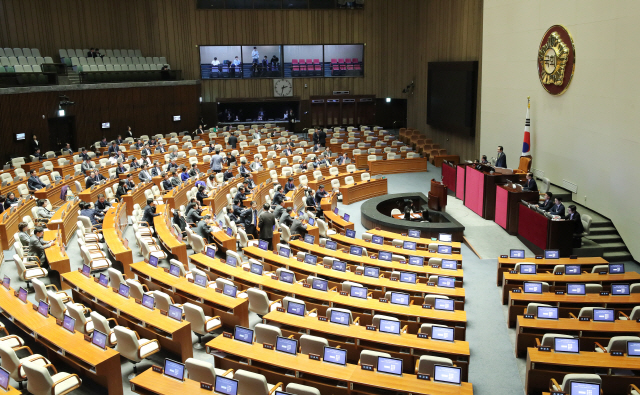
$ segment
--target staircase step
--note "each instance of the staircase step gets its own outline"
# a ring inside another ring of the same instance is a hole
[[[617,229],[616,231],[615,227],[610,226],[604,227],[597,227],[593,228],[593,223],[590,229],[590,233],[591,235],[612,234],[617,234]]]
[[[605,234],[597,235],[591,234],[587,237],[591,240],[599,244],[607,243],[622,242],[622,238],[616,233],[612,233],[614,234]]]
[[[604,252],[603,257],[603,258],[609,262],[634,261],[632,256],[629,252],[621,251],[614,251],[612,252]]]
[[[612,222],[608,220],[604,220],[600,221],[593,221],[591,225],[591,228],[601,228],[605,227],[610,228],[608,227],[615,229],[615,228]]]
[[[599,244],[603,249],[606,252],[627,251],[626,246],[623,242],[612,242],[608,243],[599,243]]]

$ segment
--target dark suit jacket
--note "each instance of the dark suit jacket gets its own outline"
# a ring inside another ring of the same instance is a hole
[[[562,203],[558,206],[554,205],[550,208],[549,213],[553,215],[557,215],[561,217],[564,217],[565,215],[565,208],[563,204]]]
[[[116,152],[118,151],[118,147],[117,145],[115,146],[111,145],[111,147],[110,145],[108,149],[108,153],[110,156],[112,152]]]
[[[40,179],[35,176],[31,176],[28,180],[27,185],[29,190],[37,190],[45,187],[45,186]]]
[[[202,220],[198,222],[197,221],[196,232],[197,234],[202,237],[205,241],[209,240],[211,231],[212,231],[211,227],[203,220]]]
[[[538,204],[538,207],[545,211],[549,211],[553,205],[553,200],[549,199],[550,200],[546,200],[541,203]]]
[[[527,180],[527,181],[523,187],[525,189],[529,191],[538,191],[537,183],[536,183],[535,179],[532,178],[531,180]]]
[[[87,189],[90,188],[97,183],[97,180],[93,178],[89,177],[86,182],[86,187]]]
[[[30,237],[29,246],[31,255],[34,255],[38,257],[41,263],[46,262],[45,247],[47,243],[44,243],[34,235]]]
[[[127,171],[125,167],[123,166],[121,167],[116,167],[116,175],[118,175],[122,174],[127,173]]]
[[[154,167],[151,169],[151,173],[152,177],[155,177],[161,175],[162,171],[163,170],[159,167]]]
[[[313,145],[315,145],[319,143],[319,136],[318,132],[314,132],[312,137],[313,139]]]
[[[164,189],[164,190],[168,191],[172,189],[173,189],[173,187],[171,183],[170,179],[167,179],[162,181],[162,185]]]
[[[505,168],[507,167],[506,156],[503,152],[497,159],[496,162],[495,167],[500,167]]]
[[[203,217],[199,215],[198,211],[194,209],[191,209],[186,217],[187,223],[190,223],[199,224]]]
[[[117,188],[116,193],[116,198],[120,201],[121,201],[121,197],[122,195],[126,195],[127,193],[126,189],[122,186],[119,185]]]
[[[244,210],[241,215],[240,218],[242,224],[244,224],[246,230],[249,226],[253,225],[252,220],[253,216],[252,215],[253,211],[251,208],[247,208],[249,209]],[[256,219],[258,218],[257,215],[257,209],[256,212]]]
[[[274,205],[281,205],[285,199],[285,195],[284,194],[280,192],[276,192],[274,195],[272,203]]]
[[[295,186],[292,181],[291,183],[287,182],[286,184],[285,182],[284,191],[285,195],[290,191],[294,190],[295,188]]]
[[[273,213],[275,218],[276,218],[280,219],[282,215],[285,211],[285,209],[283,206],[279,205],[278,204],[275,208]]]
[[[275,218],[273,213],[266,211],[259,215],[258,225],[260,229],[259,234],[259,238],[264,239],[269,239],[273,238],[273,228],[275,225]]]
[[[315,207],[316,205],[316,204],[315,200],[313,196],[307,196],[306,200],[305,202],[306,206],[311,207]]]
[[[228,144],[234,149],[236,149],[237,142],[238,140],[236,136],[233,135],[228,138]]]
[[[285,225],[289,227],[291,227],[291,226],[293,222],[293,219],[286,211],[282,213],[279,219],[279,223]]]
[[[150,207],[152,206],[147,205],[144,209],[142,220],[142,221],[147,222],[148,226],[153,226],[153,217],[161,215],[159,213],[155,213],[155,207]]]
[[[300,220],[296,219],[294,219],[291,226],[290,225],[291,234],[299,234],[304,237],[307,234],[306,225],[301,222]]]
[[[326,140],[326,134],[322,129],[319,133],[318,131],[319,139],[319,143],[321,146],[325,146]]]
[[[582,223],[580,214],[578,212],[571,214],[570,214],[563,218],[566,220],[569,220],[574,222],[575,224],[573,233],[576,234],[582,234],[584,231],[584,227]],[[573,216],[573,218],[570,217]]]

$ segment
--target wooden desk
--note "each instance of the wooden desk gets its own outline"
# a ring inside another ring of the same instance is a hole
[[[114,262],[118,262],[122,267],[123,273],[126,278],[135,278],[129,266],[133,263],[133,254],[131,248],[125,246],[122,234],[122,229],[127,227],[126,203],[116,203],[106,212],[103,222],[103,235],[110,257]]]
[[[352,245],[364,247],[371,253],[370,251],[376,251],[376,253],[381,250],[390,252],[407,257],[410,256],[422,256],[426,258],[434,258],[454,260],[458,261],[458,268],[462,267],[462,254],[450,254],[452,255],[434,253],[424,250],[408,250],[388,245],[381,245],[366,241],[362,239],[348,237],[345,235],[335,234],[330,236],[331,239],[335,241],[340,245],[348,246]]]
[[[567,283],[583,283],[609,285],[616,282],[621,283],[635,283],[640,282],[640,273],[634,272],[629,272],[622,274],[611,274],[601,275],[598,273],[585,273],[578,275],[556,275],[552,273],[524,274],[512,274],[506,271],[503,275],[502,293],[503,297],[503,305],[507,304],[509,294],[512,289],[521,287],[525,281],[530,282],[547,282],[550,286],[550,292],[554,292],[558,290],[566,290]],[[605,287],[602,291],[610,291],[610,287]]]
[[[422,213],[411,213],[409,217],[413,220],[423,219],[423,217]],[[405,219],[405,214],[393,214],[392,217],[396,219],[402,220]]]
[[[169,221],[168,213],[169,209],[166,204],[156,205],[156,213],[161,215],[153,217],[153,226],[154,226],[159,240],[165,248],[167,250],[181,262],[186,266],[188,266],[188,261],[186,244],[183,242],[178,240],[173,234],[167,222]]]
[[[187,378],[182,382],[180,382],[163,374],[153,371],[151,367],[130,380],[131,387],[131,391],[138,394],[147,395],[153,394],[164,395],[193,395],[191,394],[210,395],[214,393],[200,388],[200,382],[195,381]]]
[[[74,200],[66,203],[56,211],[47,224],[47,228],[51,230],[60,230],[61,232],[63,243],[68,244],[70,240],[74,235],[77,228],[79,200]]]
[[[547,292],[540,294],[533,294],[517,293],[509,292],[508,309],[509,309],[508,318],[508,327],[515,327],[516,317],[522,315],[528,303],[541,303],[559,307],[559,317],[568,318],[570,312],[577,316],[581,307],[587,306],[596,307],[605,307],[617,310],[622,310],[629,315],[634,306],[640,305],[640,294],[632,294],[628,296],[616,295],[603,296],[599,294],[575,295],[558,295],[551,292]]]
[[[377,175],[416,172],[427,172],[427,158],[422,158],[398,159],[384,160],[368,161],[369,171],[372,176]]]
[[[247,247],[243,249],[245,254],[277,268],[282,267],[286,268],[305,277],[312,275],[319,275],[321,278],[328,279],[330,287],[341,287],[342,281],[349,281],[359,283],[368,288],[372,292],[374,298],[383,298],[386,291],[391,290],[411,293],[412,295],[419,294],[422,298],[427,294],[432,294],[445,295],[452,299],[464,302],[465,298],[465,293],[464,288],[459,287],[455,288],[445,288],[433,286],[427,286],[427,278],[422,277],[418,278],[416,284],[405,283],[398,281],[391,281],[389,277],[374,278],[355,274],[354,266],[348,269],[353,271],[340,272],[329,268],[325,268],[322,262],[314,265],[299,261],[295,258],[286,258],[276,254],[262,250],[256,247]],[[458,308],[463,310],[463,304]]]
[[[180,206],[188,204],[188,200],[186,195],[189,190],[194,186],[195,186],[195,182],[190,179],[186,182],[181,184],[165,194],[163,198],[164,203],[171,209],[177,210]]]
[[[401,376],[382,375],[376,372],[362,371],[357,365],[349,364],[342,366],[309,359],[307,355],[288,355],[265,349],[258,343],[248,344],[219,336],[207,343],[207,350],[216,350],[229,354],[225,358],[220,360],[221,368],[226,369],[230,368],[238,369],[244,366],[239,359],[248,358],[252,366],[262,372],[266,371],[275,375],[283,382],[291,382],[293,377],[286,375],[286,371],[295,371],[295,377],[299,377],[300,373],[304,374],[304,381],[317,388],[323,393],[343,394],[348,392],[347,388],[340,388],[336,387],[337,382],[347,383],[355,391],[365,393],[377,393],[376,388],[381,388],[416,394],[472,394],[472,385],[464,382],[461,386],[443,384],[430,381],[417,380],[414,374],[405,374]]]
[[[605,346],[613,336],[637,336],[640,331],[640,325],[637,321],[625,320],[617,320],[614,322],[605,322],[583,321],[571,318],[561,318],[557,320],[541,319],[525,319],[524,316],[517,316],[515,351],[516,357],[524,356],[527,348],[536,346],[536,339],[541,340],[544,333],[557,333],[580,337],[580,351],[594,351],[596,341]]]
[[[192,263],[206,271],[212,272],[221,277],[230,278],[238,285],[243,285],[247,288],[252,287],[257,287],[272,295],[271,300],[280,299],[285,296],[292,295],[307,302],[307,311],[317,307],[319,315],[325,314],[327,307],[343,307],[351,310],[354,318],[359,317],[362,325],[371,324],[373,315],[378,314],[390,315],[399,318],[404,325],[408,325],[409,333],[416,333],[422,323],[438,323],[449,326],[455,327],[455,339],[464,340],[466,324],[466,312],[461,310],[450,312],[422,308],[421,305],[414,304],[407,306],[400,306],[371,299],[364,300],[342,295],[335,291],[324,292],[305,287],[300,283],[290,284],[274,279],[265,273],[261,276],[245,271],[239,267],[231,267],[217,259],[213,259],[201,254],[195,254],[191,256]]]
[[[435,240],[428,238],[415,238],[409,237],[405,234],[401,234],[393,232],[377,229],[370,229],[365,232],[374,235],[382,236],[386,245],[391,245],[393,240],[412,241],[417,243],[417,249],[427,250],[429,244],[450,245],[454,251],[460,252],[462,242],[446,242]]]
[[[459,155],[437,155],[432,158],[433,160],[432,162],[435,167],[441,167],[444,161],[447,161],[457,165],[460,161]]]
[[[0,187],[0,194],[6,195],[7,197],[9,193],[14,192],[18,197],[20,194],[18,191],[18,186],[21,185],[27,185],[29,176],[28,177],[28,172],[26,176],[21,178],[21,180],[17,181],[12,181],[8,183],[4,186]]]
[[[345,178],[349,176],[353,177],[354,181],[361,181],[361,176],[366,172],[363,170],[359,170],[354,172],[346,172],[346,171],[335,176],[331,176],[330,173],[325,176],[324,174],[321,180],[317,180],[313,179],[308,181],[308,186],[314,190],[318,189],[319,185],[324,185],[326,189],[330,190],[332,180],[338,180],[340,183],[340,185],[345,185]]]
[[[354,223],[346,221],[340,216],[335,214],[333,210],[328,211],[323,211],[325,220],[330,228],[334,228],[340,232],[345,232],[347,229],[354,230]]]
[[[338,198],[338,194],[336,193],[332,193],[326,197],[321,199],[321,204],[320,204],[322,212],[323,211],[333,211],[337,206]]]
[[[122,202],[126,204],[127,215],[129,216],[133,214],[134,205],[139,204],[143,209],[146,205],[146,201],[147,199],[144,192],[147,190],[151,189],[154,184],[151,182],[149,182],[144,184],[138,183],[135,191],[128,191],[127,195],[122,195]]]
[[[574,224],[572,221],[556,220],[551,220],[544,215],[527,207],[524,203],[519,203],[518,210],[519,221],[518,222],[518,239],[524,243],[534,254],[542,255],[545,249],[559,249],[561,257],[570,257],[572,250]]]
[[[51,270],[58,272],[61,275],[70,272],[70,258],[66,251],[63,255],[60,244],[55,243],[50,247],[45,249],[45,254]],[[46,241],[51,241],[56,240],[58,232],[57,230],[46,230],[42,238]],[[69,287],[60,280],[62,289],[69,289]]]
[[[534,348],[528,348],[527,353],[525,388],[525,394],[538,394],[549,389],[549,380],[554,377],[560,384],[565,374],[572,373],[593,373],[595,368],[608,373],[600,374],[602,381],[601,388],[604,394],[626,394],[629,384],[640,385],[640,376],[629,376],[624,373],[613,375],[610,369],[638,370],[638,358],[612,356],[608,353],[584,352],[573,354],[549,352],[541,352]]]
[[[11,214],[7,209],[0,216],[0,240],[3,251],[11,249],[15,241],[14,236],[17,231],[18,233],[18,226],[24,216],[31,215],[31,209],[35,207],[36,201],[32,199],[25,202],[20,206]],[[6,220],[4,219],[6,214]]]
[[[508,175],[496,173],[491,174],[487,171],[478,170],[475,165],[466,166],[466,174],[464,178],[465,186],[464,205],[483,218],[489,220],[495,220],[496,185],[503,184],[508,180],[515,182],[521,181],[525,179],[525,174],[512,174]],[[486,166],[481,169],[491,169]]]
[[[566,258],[552,259],[537,259],[530,257],[527,258],[518,259],[504,258],[499,258],[497,265],[497,286],[501,286],[502,284],[504,273],[514,269],[516,264],[521,262],[534,263],[537,265],[538,271],[552,271],[556,265],[581,265],[581,270],[591,270],[596,265],[605,265],[609,263],[603,257],[588,257],[573,259]]]
[[[425,266],[416,266],[394,262],[383,261],[364,256],[360,257],[340,251],[334,251],[318,245],[312,245],[299,240],[292,240],[289,245],[296,251],[309,252],[318,256],[331,256],[343,261],[358,265],[377,266],[383,268],[387,271],[404,271],[415,272],[423,276],[434,275],[454,277],[458,280],[462,281],[464,273],[462,269],[455,270],[451,270],[439,268],[434,268],[425,264]]]
[[[348,205],[355,202],[387,194],[387,179],[380,179],[370,180],[366,182],[358,182],[354,184],[347,185],[339,187],[343,197],[343,204]]]
[[[62,279],[72,287],[74,301],[79,302],[108,318],[115,318],[120,325],[132,328],[143,338],[158,340],[162,348],[178,355],[182,362],[193,356],[193,347],[190,323],[186,321],[179,322],[167,316],[161,315],[158,309],[152,311],[136,303],[132,297],[127,299],[107,288],[93,281],[93,278],[88,278],[79,272],[71,272],[62,275]]]
[[[207,316],[220,316],[222,323],[228,328],[232,328],[236,325],[249,326],[248,313],[248,299],[238,298],[234,298],[218,293],[212,288],[203,288],[190,282],[184,277],[176,277],[166,272],[161,268],[155,268],[144,262],[136,262],[131,267],[133,272],[137,275],[141,282],[147,284],[149,289],[160,288],[166,293],[172,296],[176,303],[182,303],[189,302],[201,306]]]
[[[321,321],[314,317],[302,317],[273,310],[262,318],[267,323],[274,322],[283,332],[284,337],[292,335],[297,339],[304,333],[327,338],[331,347],[339,346],[348,351],[348,362],[357,363],[361,350],[374,350],[391,353],[392,357],[403,359],[404,373],[414,373],[415,364],[422,354],[433,355],[452,359],[457,366],[462,368],[463,373],[462,381],[468,381],[468,368],[470,356],[469,343],[465,341],[458,341],[450,342],[417,338],[415,334],[403,333],[396,335],[380,332],[368,331],[364,326],[358,325],[344,326]]]
[[[47,188],[43,188],[35,191],[34,195],[36,199],[48,199],[53,206],[58,206],[63,204],[64,200],[60,199],[61,189],[65,185],[75,191],[75,181],[78,181],[82,184],[84,184],[84,175],[79,176],[75,177],[68,180],[62,180],[55,184],[52,182]]]
[[[78,196],[81,200],[88,203],[92,203],[97,201],[97,196],[100,194],[104,194],[107,187],[115,187],[117,188],[119,180],[115,179],[113,180],[108,180],[105,184],[96,186],[88,189],[86,189],[79,193]]]
[[[539,197],[538,191],[524,191],[504,185],[496,185],[495,216],[494,221],[511,235],[516,235],[518,231],[519,217],[519,203],[523,200],[533,202],[537,202]]]
[[[6,290],[3,286],[0,290],[0,307],[4,316],[39,343],[47,348],[47,356],[55,366],[57,361],[61,361],[69,366],[84,379],[90,379],[107,388],[109,394],[123,394],[123,389],[119,353],[112,349],[101,350],[83,340],[83,335],[78,332],[73,334],[57,325],[54,317],[50,316],[46,318],[33,310],[31,302],[22,303],[13,295],[13,289]]]

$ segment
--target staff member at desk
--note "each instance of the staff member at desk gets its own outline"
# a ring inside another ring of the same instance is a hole
[[[243,186],[241,186],[238,190],[235,197],[234,196],[234,201],[236,200],[238,201],[240,206],[244,206],[243,201],[247,198],[245,192],[245,190]]]
[[[557,215],[561,217],[565,217],[565,208],[563,204],[562,203],[562,198],[560,197],[556,197],[555,199],[555,203],[548,212],[553,215]]]
[[[277,185],[275,189],[275,193],[272,202],[272,207],[274,207],[278,205],[282,205],[282,203],[286,200],[286,196],[282,193],[282,187],[281,185]]]
[[[205,215],[202,220],[197,223],[196,229],[196,233],[200,236],[210,244],[214,242],[214,239],[212,235],[211,236],[212,228],[209,226],[212,221],[210,215]]]
[[[153,218],[160,215],[159,213],[156,213],[156,204],[153,198],[147,198],[147,206],[145,206],[142,218],[142,222],[146,222],[150,228],[154,229],[153,236],[156,236],[155,228],[153,228]]]
[[[317,207],[320,207],[321,205],[321,200],[325,197],[329,195],[329,193],[325,191],[324,186],[325,185],[319,185],[319,187],[315,194],[315,202]]]
[[[272,250],[273,229],[275,225],[275,218],[273,214],[269,210],[269,204],[265,203],[263,206],[263,213],[260,214],[258,223],[259,231],[259,238],[268,242],[268,249]]]
[[[287,183],[285,183],[284,189],[284,193],[286,194],[290,191],[291,191],[295,190],[295,186],[293,182],[294,181],[293,177],[289,177]]]
[[[538,207],[545,211],[549,211],[553,205],[553,193],[548,191],[545,195],[545,200],[541,203],[538,204]]]
[[[297,218],[293,219],[291,227],[290,225],[291,234],[292,236],[297,234],[301,236],[301,238],[305,238],[304,237],[307,233],[307,225],[302,223],[302,219]]]
[[[127,194],[128,189],[126,187],[126,180],[119,180],[115,195],[119,203],[120,202],[122,201],[122,196]]]
[[[29,190],[38,190],[46,187],[44,183],[36,176],[36,170],[34,169],[30,171],[30,176],[28,180],[27,185]]]
[[[524,186],[523,187],[523,191],[536,191],[537,193],[538,189],[537,184],[534,178],[532,173],[527,173],[526,178],[526,182]]]
[[[287,207],[289,208],[286,208],[279,220],[280,225],[285,225],[289,227],[291,227],[293,221],[292,212],[293,211],[291,207]]]
[[[574,239],[574,247],[581,247],[581,242],[580,240],[584,231],[584,227],[582,223],[580,214],[578,213],[575,205],[570,205],[568,208],[568,215],[564,219],[569,221],[573,221],[575,225],[574,226],[574,233],[573,231]]]
[[[30,238],[29,242],[30,252],[32,255],[37,256],[40,262],[40,267],[48,269],[49,267],[45,253],[45,249],[51,247],[54,241],[44,242],[42,238],[44,233],[44,228],[39,226],[34,228],[34,234]]]
[[[502,146],[498,146],[497,153],[497,157],[495,167],[507,168],[506,156],[503,151],[503,147]]]

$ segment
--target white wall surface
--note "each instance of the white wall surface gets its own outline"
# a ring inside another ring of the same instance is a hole
[[[533,168],[543,171],[553,184],[561,185],[563,179],[576,183],[579,189],[572,199],[611,219],[636,260],[640,260],[640,243],[635,242],[640,234],[640,180],[638,176],[640,153],[640,128],[637,123],[640,104],[640,1],[630,0],[484,0],[482,69],[481,154],[495,157],[496,145],[504,145],[509,167],[516,166],[521,152],[527,99],[531,95],[531,121]],[[545,31],[554,24],[563,24],[573,37],[576,51],[575,75],[569,88],[562,96],[552,96],[543,89],[537,75],[537,49]]]

